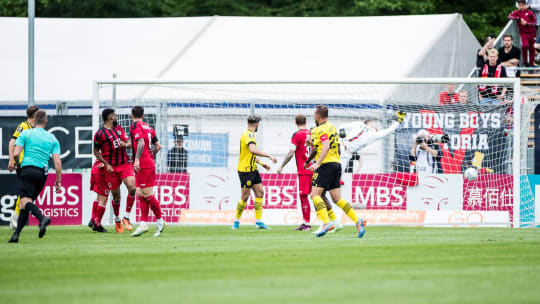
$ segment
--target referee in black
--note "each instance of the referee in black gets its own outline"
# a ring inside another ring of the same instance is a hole
[[[55,186],[56,192],[60,192],[62,167],[60,157],[60,146],[56,137],[44,129],[47,124],[47,116],[45,111],[40,110],[35,113],[35,128],[22,132],[16,140],[14,154],[16,161],[24,148],[24,157],[21,165],[19,197],[20,195],[20,213],[16,229],[9,241],[11,243],[17,243],[19,239],[19,235],[26,224],[30,213],[39,220],[39,239],[45,235],[47,226],[51,223],[50,217],[44,217],[41,211],[33,202],[42,190],[47,179],[48,163],[51,154],[52,155],[56,171],[56,181]]]

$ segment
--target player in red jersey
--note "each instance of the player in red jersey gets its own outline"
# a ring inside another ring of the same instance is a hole
[[[126,150],[131,146],[127,136],[122,127],[118,125],[116,115],[114,109],[104,109],[101,114],[105,125],[98,130],[94,136],[94,146],[93,150],[95,157],[105,165],[105,178],[113,197],[112,205],[115,217],[115,228],[118,233],[123,233],[124,229],[119,215],[120,205],[120,186],[123,182],[128,189],[128,193],[126,206],[132,206],[135,200],[135,179],[132,165]],[[105,209],[106,205],[99,202],[94,221],[94,231],[103,232],[107,231],[102,227],[101,222]],[[128,222],[125,226],[126,230],[131,230],[131,224]]]
[[[310,144],[311,131],[306,128],[306,118],[303,114],[298,114],[295,119],[298,130],[292,136],[290,149],[277,172],[279,174],[281,174],[282,170],[295,155],[299,185],[299,194],[303,218],[303,223],[295,229],[306,231],[311,230],[310,219],[310,205],[308,197],[311,192],[313,172],[304,168],[304,164],[311,153],[312,148]]]
[[[130,235],[135,236],[139,236],[148,231],[148,227],[147,223],[148,219],[149,207],[151,208],[156,218],[156,223],[157,229],[154,237],[160,236],[164,228],[165,224],[162,218],[160,204],[154,196],[153,188],[156,184],[154,156],[161,148],[154,129],[143,121],[144,115],[144,109],[138,105],[132,108],[131,115],[133,122],[130,129],[130,133],[134,156],[134,160],[133,167],[136,173],[136,178],[137,196],[139,197],[141,209],[141,221],[139,227]]]
[[[105,166],[103,163],[96,159],[93,166],[91,171],[90,190],[96,193],[97,197],[93,204],[91,217],[88,226],[93,229],[94,227],[94,222],[97,212],[99,204],[106,205],[109,193],[110,192],[108,186],[105,175]]]

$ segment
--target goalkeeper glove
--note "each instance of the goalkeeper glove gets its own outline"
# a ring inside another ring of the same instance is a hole
[[[404,119],[406,115],[406,113],[400,110],[396,112],[396,118],[399,123],[401,123]]]

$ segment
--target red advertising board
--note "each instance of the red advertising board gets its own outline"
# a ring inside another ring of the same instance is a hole
[[[190,178],[188,173],[161,173],[156,175],[156,185],[154,188],[154,194],[160,203],[163,218],[165,222],[178,222],[181,213],[181,209],[189,208],[189,196]],[[140,221],[140,202],[138,198],[137,201],[136,222]],[[150,223],[156,220],[151,210],[148,219]]]
[[[486,174],[484,175],[479,175],[477,179],[473,181],[464,180],[463,189],[463,210],[468,211],[509,211],[511,221],[513,217],[513,179],[512,175],[504,174]]]
[[[62,174],[62,189],[56,194],[54,186],[56,179],[56,174],[49,174],[45,186],[35,201],[35,203],[42,211],[44,215],[51,218],[51,225],[81,225],[82,221],[82,178],[81,174],[75,173]],[[30,216],[29,223],[32,225],[37,225],[38,221],[32,216]]]
[[[352,204],[358,204],[365,205],[366,209],[381,209],[402,210],[406,209],[406,188],[399,174],[391,173],[387,174],[353,174],[352,179]]]
[[[262,173],[261,177],[264,190],[264,209],[297,209],[296,200],[298,192],[297,187],[297,174],[290,174]],[[254,209],[254,197],[252,192],[250,201],[246,209]]]

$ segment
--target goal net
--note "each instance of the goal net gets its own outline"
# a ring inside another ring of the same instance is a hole
[[[344,160],[342,195],[353,207],[358,215],[373,225],[449,225],[527,226],[536,224],[533,192],[527,178],[528,170],[532,166],[527,160],[529,129],[536,91],[521,88],[518,79],[461,79],[404,79],[392,81],[327,82],[199,82],[106,80],[94,82],[93,130],[102,125],[100,112],[105,108],[114,108],[121,126],[129,133],[131,108],[136,105],[144,107],[145,121],[154,127],[163,148],[156,156],[157,184],[155,191],[168,223],[201,224],[231,224],[240,195],[240,183],[237,171],[241,133],[247,129],[247,115],[256,114],[263,117],[256,135],[257,148],[279,159],[275,165],[268,159],[260,159],[272,167],[268,172],[259,166],[265,192],[263,220],[270,225],[302,223],[296,164],[294,157],[279,175],[276,171],[291,148],[291,137],[296,130],[295,115],[300,114],[307,116],[307,128],[315,127],[313,116],[316,105],[322,104],[329,108],[329,120],[345,137],[340,139],[340,150],[351,155]],[[252,196],[242,219],[242,223],[253,223],[255,219]],[[333,205],[339,221],[345,224],[353,224],[337,205]],[[401,123],[395,123],[397,110],[407,114]],[[312,205],[311,223],[318,222]]]

